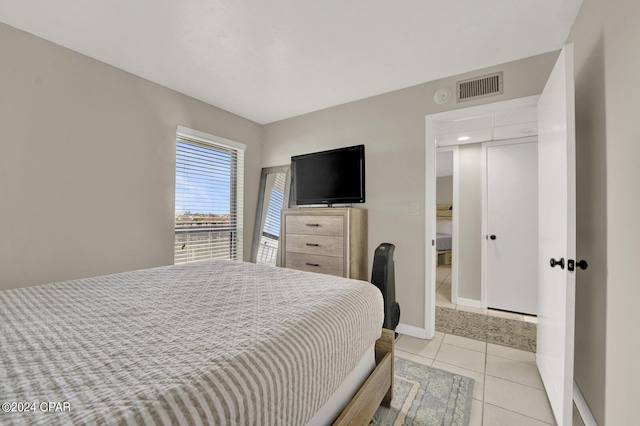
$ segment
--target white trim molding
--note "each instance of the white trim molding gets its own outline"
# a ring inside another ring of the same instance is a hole
[[[458,305],[475,308],[484,308],[487,306],[483,306],[483,302],[479,300],[462,298],[458,297]]]
[[[395,331],[400,334],[408,335],[414,337],[422,339],[428,339],[428,334],[426,329],[413,326],[401,323],[400,322],[397,326]]]
[[[587,404],[585,399],[575,381],[573,383],[573,400],[576,407],[580,415],[585,426],[598,426]]]
[[[435,196],[436,180],[435,158],[436,154],[436,122],[442,120],[460,119],[503,112],[509,110],[527,107],[536,106],[540,95],[538,95],[515,99],[446,111],[425,116],[425,233],[425,294],[424,307],[425,329],[433,335],[435,331],[435,273],[436,265],[435,246],[432,242],[436,233],[436,222],[435,218],[436,202]],[[456,301],[460,304],[469,303],[463,298],[458,298],[456,293]],[[458,264],[456,257],[457,250],[452,250],[453,261]],[[457,223],[456,210],[454,206],[453,221]],[[484,299],[478,307],[483,308],[483,304]],[[456,184],[456,179],[454,175],[454,187]],[[456,270],[456,284],[458,278]]]
[[[232,148],[244,151],[247,145],[203,132],[178,125],[176,131],[176,135],[185,137],[189,139],[196,140],[202,142],[209,143],[213,142]]]

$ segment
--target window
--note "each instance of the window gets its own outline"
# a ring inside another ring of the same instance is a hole
[[[242,260],[243,220],[243,203],[244,145],[179,126],[176,139],[175,231],[174,264],[183,263],[214,258]]]

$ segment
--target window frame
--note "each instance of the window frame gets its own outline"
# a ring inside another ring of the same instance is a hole
[[[243,261],[244,213],[244,156],[246,145],[231,140],[216,136],[182,126],[177,126],[175,141],[174,172],[174,264],[186,263],[214,258],[214,256],[189,260],[177,261],[177,239],[178,231],[176,218],[178,213],[176,209],[178,193],[177,179],[178,173],[178,143],[191,143],[195,146],[201,146],[207,148],[234,151],[231,156],[236,160],[231,162],[231,175],[229,200],[230,220],[230,254],[229,259]],[[181,234],[190,232],[182,230]]]

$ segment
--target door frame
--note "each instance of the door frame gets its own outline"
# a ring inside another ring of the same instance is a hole
[[[452,146],[465,144],[461,142],[438,145],[436,138],[436,122],[442,120],[461,119],[503,112],[519,108],[537,106],[539,95],[526,97],[458,109],[432,114],[425,116],[425,260],[425,270],[424,329],[418,337],[432,339],[435,333],[435,274],[436,270],[435,253],[436,221],[435,214],[436,204],[435,200],[436,182],[436,170],[435,166],[436,148],[442,146]],[[481,300],[476,302],[486,305],[486,299],[481,293]]]
[[[482,179],[481,210],[481,235],[488,236],[488,186],[487,175],[488,171],[487,164],[487,148],[497,146],[513,145],[526,143],[537,142],[539,136],[534,136],[514,139],[498,140],[494,141],[484,142],[481,145]],[[481,248],[481,308],[488,308],[488,280],[487,276],[488,264],[487,242],[485,240]]]

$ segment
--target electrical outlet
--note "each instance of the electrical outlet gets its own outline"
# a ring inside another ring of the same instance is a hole
[[[413,216],[419,216],[420,212],[419,204],[417,203],[410,203],[410,215]]]

